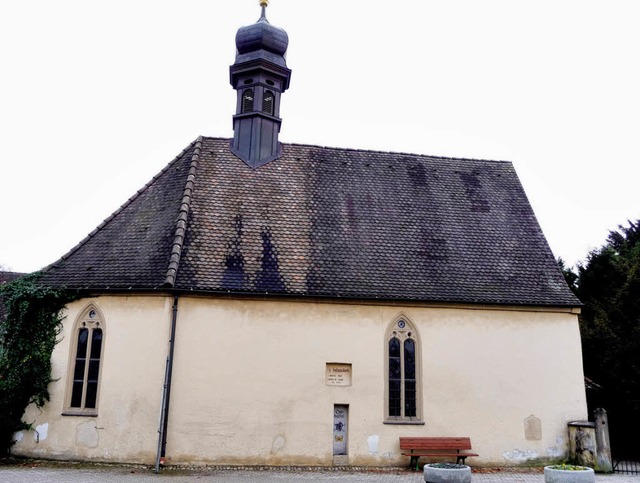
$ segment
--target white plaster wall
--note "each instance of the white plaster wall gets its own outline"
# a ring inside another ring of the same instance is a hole
[[[470,436],[475,452],[481,454],[471,464],[511,464],[562,456],[567,449],[567,421],[587,418],[577,317],[573,314],[532,311],[506,311],[216,299],[180,297],[167,449],[168,463],[239,464],[332,464],[333,404],[349,404],[348,462],[359,465],[405,464],[407,459],[399,455],[398,436]],[[98,418],[60,417],[69,351],[67,336],[54,353],[54,376],[62,379],[52,384],[52,401],[41,415],[29,414],[37,424],[48,423],[48,438],[36,444],[28,432],[16,446],[16,453],[152,463],[155,459],[161,390],[168,345],[172,299],[159,297],[102,297],[96,300],[107,325]],[[384,425],[385,330],[401,312],[416,325],[422,344],[422,410],[424,426]],[[351,363],[354,383],[349,387],[325,386],[324,377],[327,362]],[[542,421],[542,438],[538,441],[526,441],[523,421],[532,414]],[[86,305],[86,299],[70,306],[67,326]],[[99,441],[93,449],[78,443],[78,433],[86,444],[97,430]]]
[[[567,450],[566,421],[587,418],[577,317],[570,314],[484,310],[447,309],[192,299],[181,300],[179,333],[177,340],[169,445],[170,462],[183,462],[263,464],[332,464],[332,413],[334,404],[349,404],[349,457],[352,464],[385,464],[401,462],[397,437],[401,435],[470,436],[475,449],[481,456],[476,462],[512,464],[535,458],[557,458]],[[417,326],[422,342],[423,406],[424,426],[384,425],[384,335],[388,324],[402,312]],[[354,384],[350,387],[333,387],[323,384],[326,362],[352,363]],[[524,420],[532,414],[542,420],[542,440],[525,441]]]
[[[11,450],[15,454],[61,459],[79,459],[112,461],[149,462],[155,461],[159,415],[173,299],[164,297],[100,297],[75,301],[68,306],[61,336],[52,356],[52,382],[49,387],[51,400],[41,412],[32,407],[28,408],[24,420],[36,426],[47,425],[47,436],[44,440],[33,431],[25,431],[19,436],[20,440]],[[85,309],[92,302],[104,316],[104,337],[97,417],[62,416],[68,377],[67,365],[75,356],[70,353],[71,333],[76,319]]]

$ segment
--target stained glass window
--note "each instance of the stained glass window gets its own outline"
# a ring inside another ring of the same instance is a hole
[[[419,380],[418,349],[415,329],[409,320],[400,319],[392,323],[388,331],[387,364],[387,419],[392,420],[419,420]]]
[[[75,330],[74,365],[72,375],[69,403],[68,407],[72,410],[95,410],[97,406],[101,359],[103,344],[103,324],[94,307],[84,311],[85,316],[80,318]]]

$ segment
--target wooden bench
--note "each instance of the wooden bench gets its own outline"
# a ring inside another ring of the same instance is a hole
[[[400,454],[411,457],[409,467],[418,470],[418,461],[421,456],[428,457],[449,458],[456,457],[456,463],[460,463],[465,464],[465,459],[470,456],[480,456],[477,454],[466,452],[471,449],[470,437],[400,437],[400,448],[403,452]]]

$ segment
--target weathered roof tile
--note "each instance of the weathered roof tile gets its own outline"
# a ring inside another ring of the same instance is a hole
[[[150,183],[63,259],[49,267],[45,279],[54,284],[93,289],[155,289],[163,287],[202,292],[270,293],[287,295],[480,303],[575,306],[579,304],[562,277],[511,163],[482,160],[459,159],[290,144],[284,145],[282,158],[253,170],[230,152],[228,139],[200,138],[182,153]]]

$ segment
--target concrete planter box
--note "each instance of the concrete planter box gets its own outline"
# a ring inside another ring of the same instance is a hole
[[[426,464],[424,467],[424,478],[426,483],[471,483],[471,468],[466,465],[449,465],[456,467],[452,468],[441,468],[437,467],[437,464]]]
[[[568,470],[556,469],[550,466],[544,468],[545,483],[595,483],[595,474],[593,468],[584,467],[584,470]]]

